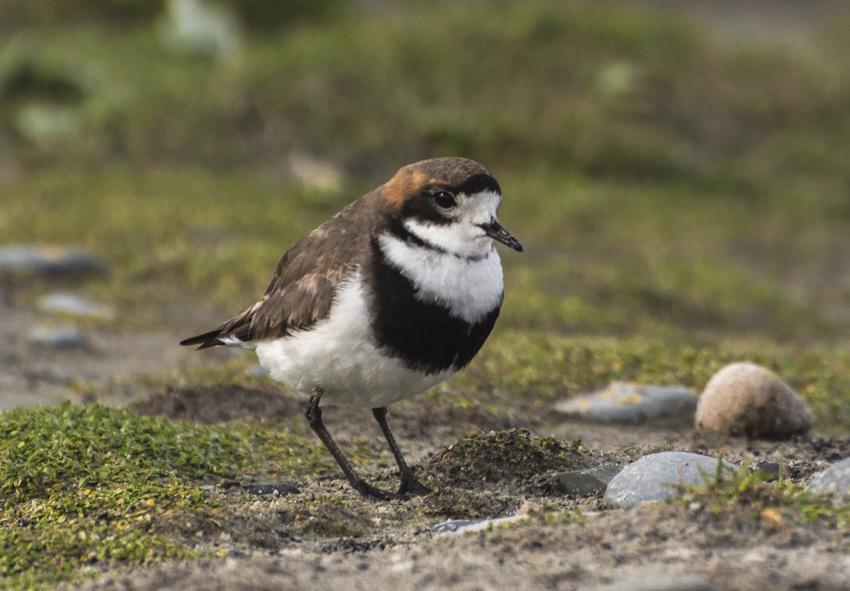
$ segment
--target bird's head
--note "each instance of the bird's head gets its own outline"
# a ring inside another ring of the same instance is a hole
[[[472,256],[485,253],[491,249],[493,239],[517,251],[522,251],[522,245],[499,223],[496,213],[503,196],[499,184],[487,169],[477,162],[460,158],[440,158],[418,162],[404,167],[385,185],[384,196],[395,221],[416,238],[442,250],[463,256]]]

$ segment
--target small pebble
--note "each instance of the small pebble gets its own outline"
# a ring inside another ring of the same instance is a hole
[[[461,520],[456,520],[452,519],[434,526],[432,530],[434,533],[443,534],[447,534],[456,533],[460,528],[478,523],[481,521]]]
[[[833,496],[833,501],[837,504],[845,503],[850,495],[850,458],[847,458],[832,465],[815,476],[811,481],[808,487],[810,491],[816,494],[829,494]]]
[[[751,472],[760,471],[766,474],[778,475],[780,471],[780,464],[776,462],[768,462],[764,461],[752,466]]]
[[[612,383],[608,388],[600,392],[559,402],[553,406],[554,410],[574,418],[590,422],[639,424],[660,421],[691,425],[699,398],[692,392],[682,387],[643,386],[620,383]]]
[[[635,507],[647,502],[659,501],[676,496],[677,492],[673,484],[695,485],[704,483],[703,473],[713,477],[716,473],[718,460],[708,456],[684,452],[669,451],[647,455],[628,465],[612,478],[606,489],[604,500],[608,504],[623,508]]]
[[[716,587],[708,580],[695,576],[671,574],[657,574],[645,578],[633,579],[612,584],[590,588],[579,588],[583,591],[715,591]]]
[[[37,246],[8,246],[0,248],[0,274],[37,275],[47,278],[81,275],[102,275],[107,272],[106,264],[84,252]]]
[[[91,341],[75,327],[67,326],[52,327],[42,326],[36,326],[29,330],[26,336],[28,342],[35,345],[44,346],[56,349],[86,349],[91,348]]]
[[[472,521],[452,520],[436,525],[432,531],[437,535],[434,537],[440,537],[464,534],[462,533],[484,531],[490,528],[496,527],[503,524],[513,523],[525,520],[528,516],[525,514],[492,519],[487,519]]]
[[[596,494],[605,491],[608,484],[614,476],[622,470],[622,466],[613,464],[589,469],[572,471],[554,474],[552,478],[555,488],[565,494],[573,496],[584,496]]]
[[[53,313],[57,313],[110,320],[114,319],[116,315],[115,309],[111,306],[64,292],[56,292],[43,297],[38,302],[37,306],[41,311]]]
[[[730,435],[744,435],[754,438],[786,439],[796,435],[805,433],[812,427],[812,415],[804,401],[776,375],[759,366],[747,363],[734,363],[723,368],[712,377],[699,398],[695,419],[697,430],[712,431]]]

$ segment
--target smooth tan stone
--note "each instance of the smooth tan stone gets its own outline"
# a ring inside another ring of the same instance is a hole
[[[812,425],[812,415],[806,404],[789,386],[773,373],[759,366],[748,363],[734,363],[723,368],[714,375],[706,386],[698,401],[695,418],[696,429],[703,431],[713,431],[731,435],[744,435],[755,438],[783,439],[808,432]]]

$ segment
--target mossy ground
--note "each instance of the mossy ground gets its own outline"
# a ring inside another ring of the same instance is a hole
[[[681,18],[611,2],[406,2],[379,12],[329,1],[286,24],[251,25],[241,59],[221,62],[171,53],[160,45],[150,8],[135,2],[55,2],[11,3],[0,8],[0,242],[84,246],[109,264],[111,274],[76,288],[119,307],[119,320],[94,329],[189,336],[251,303],[264,291],[278,258],[295,240],[409,162],[431,156],[460,155],[481,160],[496,174],[506,194],[499,218],[527,246],[524,254],[505,253],[506,299],[496,331],[468,371],[389,414],[418,456],[443,450],[419,465],[441,494],[382,516],[338,486],[333,466],[303,425],[295,399],[277,398],[269,383],[242,375],[252,360],[236,358],[139,377],[128,386],[147,400],[136,411],[208,423],[200,426],[96,406],[11,411],[1,415],[3,586],[19,588],[77,578],[83,569],[217,553],[216,540],[230,534],[235,549],[277,548],[294,539],[321,539],[320,548],[349,549],[407,542],[442,518],[493,516],[518,506],[524,494],[544,495],[546,482],[534,480],[531,467],[600,461],[556,440],[549,446],[506,427],[544,428],[551,401],[619,381],[685,385],[698,391],[722,364],[745,360],[770,367],[811,405],[819,435],[843,435],[850,423],[850,200],[850,18],[832,17],[806,44],[733,43]],[[237,492],[200,494],[197,485],[232,476],[257,480],[298,478],[306,496],[260,501]],[[390,487],[392,460],[376,439],[335,420],[354,460]],[[298,180],[290,171],[290,157],[305,155],[329,161],[342,175],[339,188],[320,188]],[[845,450],[838,439],[795,444],[810,471]],[[787,460],[789,449],[737,442],[738,460],[757,454]],[[27,306],[51,286],[23,281],[14,287],[13,301]],[[72,388],[90,398],[108,398],[115,383],[80,380]],[[514,447],[526,449],[539,463],[512,464]],[[716,449],[671,433],[678,448]],[[237,10],[261,10],[263,2],[233,2]],[[620,450],[624,460],[647,449]],[[248,413],[227,401],[255,404]],[[370,418],[353,413],[360,430]]]
[[[735,519],[750,529],[758,529],[757,521],[761,521],[761,527],[781,529],[794,525],[823,522],[832,527],[847,529],[850,507],[834,505],[830,499],[811,495],[805,488],[790,480],[783,466],[778,474],[767,474],[753,467],[748,461],[741,468],[725,467],[719,463],[717,472],[704,474],[704,486],[678,486],[681,496],[678,501],[691,510],[697,512],[704,512],[726,519]]]
[[[143,417],[127,411],[94,405],[67,405],[8,411],[0,415],[0,497],[4,506],[0,520],[0,569],[5,587],[14,588],[60,581],[76,574],[82,565],[99,562],[148,563],[163,559],[198,556],[162,527],[170,520],[191,521],[198,530],[221,530],[220,504],[210,503],[197,485],[252,473],[286,478],[329,470],[327,454],[310,441],[279,428],[271,429],[250,423],[232,424],[227,427],[206,427],[154,417]]]

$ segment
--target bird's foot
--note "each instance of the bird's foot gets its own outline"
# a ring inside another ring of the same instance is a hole
[[[350,481],[351,486],[362,496],[379,500],[404,500],[408,498],[407,495],[381,490],[369,484],[364,479],[359,479],[354,481]]]
[[[413,496],[424,496],[430,494],[432,491],[417,480],[412,477],[409,479],[403,479],[399,489],[395,493],[377,488],[369,484],[365,480],[361,479],[350,482],[351,486],[362,496],[379,500],[408,500]]]
[[[433,491],[422,484],[414,477],[411,475],[406,478],[403,477],[399,488],[396,494],[407,497],[408,496],[425,496],[431,493]]]

